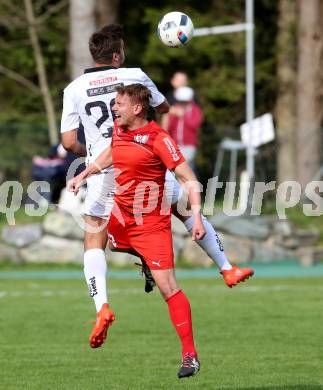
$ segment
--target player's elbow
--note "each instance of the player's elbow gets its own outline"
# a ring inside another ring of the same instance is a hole
[[[170,108],[169,104],[166,99],[164,102],[155,108],[156,112],[159,114],[164,114],[168,113]]]
[[[197,181],[197,179],[194,173],[186,161],[185,161],[182,163],[174,169],[174,172],[177,180],[182,184],[187,183],[185,182]]]
[[[76,148],[77,144],[77,140],[76,137],[75,137],[70,134],[68,134],[69,132],[61,134],[63,135],[61,141],[63,146],[65,150],[72,152],[74,152]]]
[[[65,150],[69,152],[76,153],[77,153],[77,148],[75,143],[71,142],[62,142],[62,144]]]

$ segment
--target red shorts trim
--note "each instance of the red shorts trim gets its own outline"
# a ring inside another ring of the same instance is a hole
[[[121,249],[131,249],[138,253],[146,262],[150,269],[157,270],[171,269],[174,268],[174,263],[173,246],[171,229],[170,216],[150,215],[143,215],[142,219],[143,225],[138,225],[134,216],[122,215],[125,226],[123,226],[123,222],[118,219],[112,210],[107,229],[108,233],[109,245],[116,250]]]

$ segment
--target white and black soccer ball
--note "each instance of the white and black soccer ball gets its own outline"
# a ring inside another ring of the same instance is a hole
[[[194,33],[194,28],[193,23],[189,16],[181,12],[170,12],[163,16],[158,25],[157,32],[160,39],[163,43],[169,47],[174,47],[174,48],[182,46],[187,45],[192,38]]]

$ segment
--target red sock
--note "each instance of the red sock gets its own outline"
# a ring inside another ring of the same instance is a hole
[[[168,305],[171,320],[178,335],[179,335],[182,345],[182,354],[189,353],[197,355],[195,348],[192,328],[192,324],[190,303],[184,293],[180,290],[169,298],[166,301]]]

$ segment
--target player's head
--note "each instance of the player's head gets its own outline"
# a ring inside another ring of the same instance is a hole
[[[121,86],[116,88],[117,94],[113,108],[118,126],[123,126],[127,127],[131,126],[134,121],[138,119],[146,119],[147,114],[149,109],[149,100],[151,97],[151,93],[148,88],[141,84],[133,84],[126,86]]]
[[[102,64],[113,65],[118,67],[122,65],[124,61],[125,57],[124,51],[123,30],[122,26],[116,24],[112,24],[103,27],[98,31],[92,34],[89,41],[89,49],[93,59],[97,64]]]

